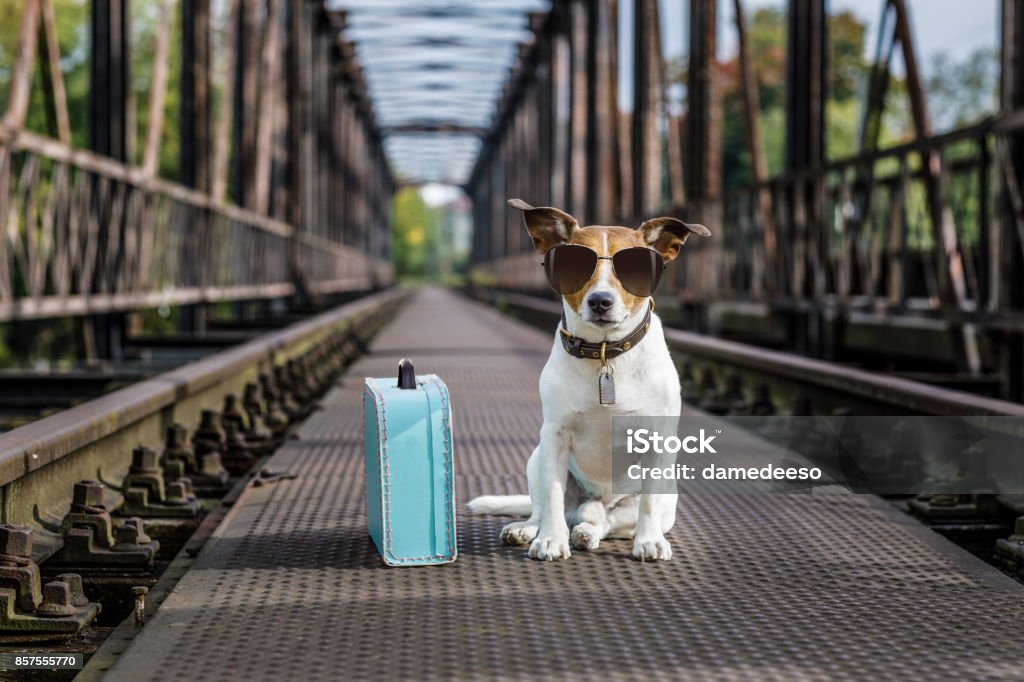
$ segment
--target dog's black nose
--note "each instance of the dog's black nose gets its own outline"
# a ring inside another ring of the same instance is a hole
[[[587,303],[591,310],[599,314],[608,311],[614,304],[614,300],[612,294],[605,292],[596,292],[588,296]]]

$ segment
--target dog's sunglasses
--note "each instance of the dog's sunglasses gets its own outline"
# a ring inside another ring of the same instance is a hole
[[[590,248],[577,244],[560,244],[546,251],[543,263],[545,273],[551,286],[561,294],[570,294],[579,291],[593,275],[600,260],[610,260],[616,277],[626,291],[640,297],[649,297],[656,287],[664,269],[664,262],[659,252],[647,247],[633,247],[620,250],[610,256],[601,256]]]

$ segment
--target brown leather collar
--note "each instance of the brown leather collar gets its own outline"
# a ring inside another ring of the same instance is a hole
[[[611,342],[588,342],[572,335],[566,330],[566,322],[565,315],[563,310],[559,331],[562,344],[567,353],[575,357],[600,360],[612,359],[621,355],[637,345],[645,336],[650,326],[651,314],[654,306],[652,301],[648,308],[644,318],[638,326],[627,336],[617,341]]]

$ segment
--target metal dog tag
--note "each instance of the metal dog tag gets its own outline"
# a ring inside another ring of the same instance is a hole
[[[599,401],[601,405],[614,405],[616,400],[615,393],[615,385],[612,371],[608,365],[605,365],[600,368],[598,373],[599,393]]]

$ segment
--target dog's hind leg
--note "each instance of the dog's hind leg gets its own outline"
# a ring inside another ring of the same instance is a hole
[[[581,503],[568,517],[568,521],[571,528],[570,540],[573,547],[580,550],[593,550],[598,548],[600,541],[606,537],[609,527],[607,516],[604,504],[601,500],[588,500]]]
[[[636,525],[639,513],[639,497],[635,495],[628,495],[615,502],[608,508],[606,513],[608,529],[605,538],[632,539],[635,533]]]
[[[501,531],[501,540],[505,545],[520,546],[529,545],[538,535],[540,523],[537,499],[539,483],[538,479],[537,462],[539,448],[536,448],[528,461],[527,470],[528,488],[533,505],[531,513],[528,519],[507,524]]]

